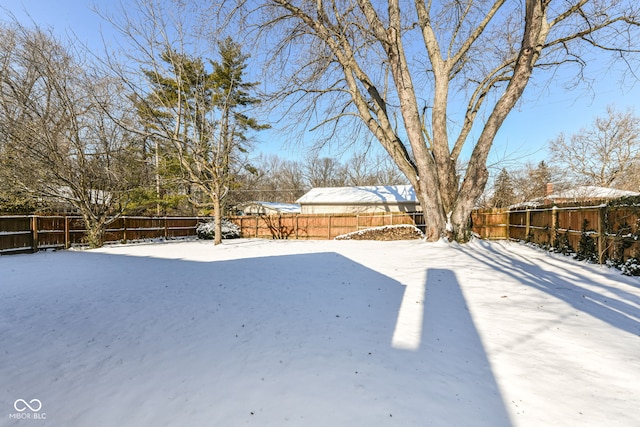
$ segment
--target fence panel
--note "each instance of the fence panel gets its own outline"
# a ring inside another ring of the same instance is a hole
[[[199,223],[204,220],[204,218],[196,217],[164,217],[165,229],[165,238],[176,238],[187,237],[196,235],[196,228]]]
[[[328,239],[333,239],[338,236],[356,231],[359,229],[359,217],[356,215],[333,215],[328,218]]]
[[[508,216],[506,221],[508,225],[508,232],[506,238],[509,238],[517,240],[526,240],[529,234],[530,218],[530,210],[516,210],[514,211],[505,211]],[[478,233],[482,236],[484,234]]]
[[[605,214],[603,220],[603,227],[607,233],[606,250],[609,257],[615,259],[640,258],[640,206],[613,206],[608,209]]]
[[[86,231],[83,219],[79,217],[65,216],[0,216],[0,254],[32,252],[43,249],[67,248],[73,245],[81,245],[86,244]],[[105,229],[104,242],[113,242],[158,238],[173,238],[195,236],[197,224],[206,218],[194,217],[119,217],[111,222]]]
[[[34,216],[32,220],[37,221],[35,229],[37,234],[37,249],[64,248],[67,246],[66,237],[66,218],[63,216],[50,216],[46,217],[38,216]]]
[[[514,239],[530,241],[542,245],[554,245],[561,237],[575,251],[578,247],[585,222],[588,235],[596,241],[601,260],[608,258],[619,260],[640,256],[640,206],[611,206],[601,205],[597,206],[552,206],[507,211],[496,209],[474,211],[472,215],[473,231],[487,239]],[[424,215],[419,213],[406,213],[307,215],[241,216],[228,218],[240,227],[243,237],[251,237],[283,239],[332,239],[339,235],[374,227],[389,225],[412,224],[424,230]],[[84,223],[81,217],[61,216],[0,216],[0,254],[28,252],[49,248],[60,248],[86,243]],[[194,217],[120,217],[108,225],[105,236],[105,242],[137,240],[156,238],[176,238],[196,235],[197,224],[208,218]]]
[[[623,260],[633,257],[640,257],[640,207],[636,206],[578,205],[553,206],[518,209],[508,211],[508,238],[532,242],[544,246],[551,246],[560,243],[574,251],[578,251],[583,232],[588,237],[594,240],[601,263],[606,259]],[[474,212],[474,230],[484,238],[496,238],[491,233],[489,227],[484,227],[483,218],[487,211],[479,210]],[[476,228],[476,220],[481,224]]]
[[[472,213],[472,231],[486,239],[493,240],[507,239],[509,236],[509,213],[502,209],[484,209],[480,210],[477,210]]]
[[[125,230],[126,222],[123,217],[119,217],[113,221],[108,224],[105,231],[104,240],[107,242],[114,242],[123,241],[127,240]],[[83,226],[84,229],[84,223]]]
[[[277,215],[245,216],[228,217],[228,219],[240,227],[242,236],[250,238],[295,239],[316,239],[321,240],[332,239],[340,235],[361,230],[367,228],[389,225],[411,224],[424,229],[424,220],[421,213],[387,213],[373,214],[368,215],[358,214],[311,214],[307,215],[301,214]]]
[[[143,217],[123,217],[123,239],[127,241],[132,240],[139,240],[161,238],[165,237],[165,223],[164,218],[160,217],[149,218]]]
[[[31,218],[27,216],[6,216],[0,218],[0,254],[17,253],[25,252],[33,250],[33,238]]]
[[[553,240],[554,233],[553,226],[553,212],[550,210],[539,210],[531,210],[529,222],[529,231],[527,237],[528,240],[543,245],[551,245]]]
[[[298,217],[298,232],[296,237],[299,239],[328,239],[328,224],[327,220],[328,216],[302,215]]]

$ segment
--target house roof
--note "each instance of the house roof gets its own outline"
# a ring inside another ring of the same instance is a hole
[[[294,204],[275,202],[252,201],[247,203],[243,204],[244,207],[249,206],[256,205],[271,209],[279,212],[286,213],[300,213],[301,209],[299,204]]]
[[[614,199],[631,196],[638,196],[640,193],[630,191],[620,190],[612,188],[593,186],[579,186],[574,188],[547,196],[544,198],[549,199]]]
[[[306,205],[313,204],[378,204],[401,203],[417,203],[415,191],[411,185],[393,185],[391,186],[365,186],[343,187],[320,187],[314,188],[297,200],[297,203]]]

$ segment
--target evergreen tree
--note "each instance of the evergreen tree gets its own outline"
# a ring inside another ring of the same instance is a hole
[[[529,199],[541,198],[545,196],[547,191],[547,184],[552,183],[552,174],[550,169],[546,162],[543,160],[533,169],[529,169],[528,176]]]
[[[211,75],[212,89],[212,102],[219,114],[217,121],[212,123],[215,134],[208,136],[212,144],[211,157],[208,163],[212,186],[210,194],[213,205],[216,221],[215,236],[214,240],[215,244],[220,243],[222,234],[221,221],[225,198],[233,184],[234,174],[231,169],[232,165],[250,167],[234,155],[247,152],[247,139],[246,132],[252,130],[256,131],[268,128],[270,126],[261,124],[254,118],[247,115],[244,110],[260,103],[260,99],[251,96],[250,91],[259,83],[244,81],[244,74],[249,56],[242,53],[240,45],[234,42],[230,37],[218,44],[220,62],[212,62],[213,70]]]
[[[212,208],[217,223],[215,243],[221,243],[220,224],[226,196],[234,184],[233,180],[236,170],[244,166],[240,154],[247,152],[248,145],[247,131],[268,128],[246,113],[247,109],[260,103],[259,99],[252,96],[250,91],[258,84],[244,81],[248,56],[243,54],[240,45],[228,38],[218,44],[219,61],[208,61],[171,50],[166,50],[161,57],[165,69],[145,70],[145,74],[153,89],[144,100],[145,107],[140,110],[150,137],[159,139],[172,150],[167,153],[178,158],[180,177],[185,184],[184,190],[191,203],[200,208]]]
[[[504,208],[512,205],[515,201],[515,196],[514,185],[509,173],[505,168],[503,168],[496,179],[494,186],[493,202],[493,206],[499,208]]]

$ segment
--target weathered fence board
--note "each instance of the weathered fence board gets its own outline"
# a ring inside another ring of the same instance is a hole
[[[44,249],[50,249],[67,248],[73,245],[85,244],[85,227],[82,218],[71,216],[33,216],[0,216],[0,254],[33,252]],[[104,238],[105,242],[130,241],[158,238],[173,238],[195,236],[197,224],[205,219],[200,217],[119,217],[110,223],[106,228]]]
[[[545,246],[557,245],[560,240],[574,250],[578,249],[583,230],[595,241],[600,262],[607,258],[620,260],[640,256],[640,206],[608,206],[603,204],[594,206],[556,206],[503,210],[497,209],[477,210],[472,213],[472,227],[474,232],[486,239],[514,239],[533,242]],[[361,214],[240,216],[227,218],[240,227],[242,237],[280,239],[332,239],[339,235],[368,228],[390,225],[412,224],[424,229],[424,218],[422,213],[378,213],[372,214]],[[70,216],[0,216],[0,254],[30,252],[50,248],[64,248],[85,243],[85,230],[82,218]],[[105,235],[105,241],[110,242],[195,236],[197,224],[211,218],[197,217],[120,217],[108,225]]]
[[[566,205],[511,209],[495,209],[475,210],[472,216],[473,231],[485,239],[512,239],[532,242],[544,246],[557,246],[561,244],[574,251],[578,249],[584,234],[595,241],[599,262],[609,259],[621,260],[640,257],[640,206],[610,206],[602,203],[601,205]]]
[[[409,224],[424,228],[424,221],[422,213],[387,213],[373,214],[334,214],[328,215],[318,214],[308,215],[296,214],[278,215],[244,216],[229,217],[228,219],[240,227],[242,236],[250,238],[297,239],[332,239],[340,235],[368,228],[390,225],[396,225]]]
[[[497,209],[483,209],[481,210],[477,210],[472,213],[472,231],[486,239],[495,240],[508,239],[510,230],[509,227],[509,215],[505,210]]]
[[[362,215],[351,214],[337,215],[284,215],[260,216],[240,216],[227,218],[240,227],[242,236],[277,239],[332,239],[339,235],[367,228],[387,225],[412,224],[423,227],[423,217],[421,213],[387,213]],[[80,217],[64,216],[37,216],[22,216],[0,217],[0,254],[31,252],[43,249],[67,248],[71,246],[85,243],[85,230],[83,221]],[[106,228],[104,238],[105,242],[131,241],[158,238],[174,238],[195,236],[198,223],[211,219],[203,217],[134,217],[124,216],[113,220]]]

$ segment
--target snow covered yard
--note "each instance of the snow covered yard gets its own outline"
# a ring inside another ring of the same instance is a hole
[[[107,247],[99,250],[55,252],[0,257],[0,426],[446,426],[637,426],[640,419],[640,281],[598,266],[581,264],[515,243],[473,242],[467,245],[418,242],[234,240],[217,247],[203,241]]]

